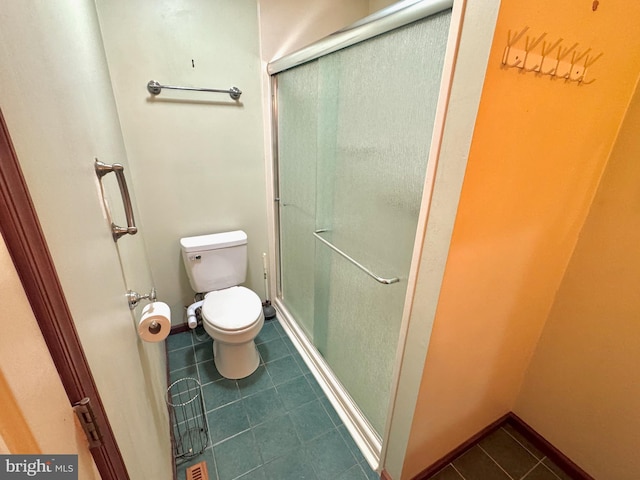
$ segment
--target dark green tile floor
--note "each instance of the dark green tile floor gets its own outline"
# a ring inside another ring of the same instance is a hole
[[[433,476],[428,480],[572,480],[569,476],[547,458],[510,425],[506,424],[479,442]]]
[[[209,445],[203,454],[178,465],[178,479],[184,479],[186,468],[205,459],[211,480],[254,479],[271,480],[319,480],[328,479],[351,480],[378,480],[379,476],[372,471],[314,378],[279,323],[276,319],[266,322],[256,341],[262,361],[256,372],[249,377],[237,381],[222,378],[215,368],[212,351],[212,341],[201,329],[170,336],[167,341],[171,382],[186,377],[196,378],[201,382],[209,430]]]

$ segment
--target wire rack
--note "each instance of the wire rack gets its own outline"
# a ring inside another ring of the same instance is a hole
[[[208,429],[206,419],[201,385],[196,379],[187,377],[176,380],[167,388],[167,401],[174,437],[174,455],[176,459],[186,459],[202,453],[208,445]]]

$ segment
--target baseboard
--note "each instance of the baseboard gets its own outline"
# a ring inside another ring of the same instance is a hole
[[[530,426],[514,413],[510,413],[507,422],[552,461],[568,474],[573,480],[594,480],[593,478]]]
[[[422,471],[412,479],[414,480],[423,480],[429,478],[464,453],[478,442],[497,430],[508,421],[510,415],[509,413],[504,415],[481,430],[454,449],[437,461]]]
[[[423,480],[428,479],[484,438],[488,436],[504,425],[509,424],[541,452],[569,475],[573,480],[595,480],[559,450],[514,413],[509,412],[478,432],[453,450],[416,475],[412,480]],[[382,478],[386,480],[392,480],[388,475],[383,469],[383,474]]]
[[[189,331],[190,329],[188,325],[189,324],[184,323],[176,325],[172,325],[169,335],[172,335]]]

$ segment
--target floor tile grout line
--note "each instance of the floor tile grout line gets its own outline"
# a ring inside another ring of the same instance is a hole
[[[530,454],[535,458],[538,459],[538,457],[528,448],[513,435],[507,430],[503,427],[500,428],[503,430],[513,439],[520,445]],[[550,469],[544,464],[544,460],[548,458],[547,456],[543,455],[539,460],[539,464],[541,464],[549,471],[559,480],[561,480],[559,476],[557,475]],[[528,471],[527,475],[530,473]]]
[[[559,480],[561,480],[561,477],[559,476],[544,463],[544,459],[545,460],[549,458],[545,456],[541,461],[542,466]]]
[[[502,471],[506,474],[509,479],[514,480],[515,480],[490,454],[478,443],[477,445]]]
[[[304,378],[308,387],[312,389],[314,399],[304,404],[314,401],[320,402],[320,407],[329,417],[331,424],[331,428],[320,435],[306,441],[302,440],[296,429],[296,437],[299,442],[299,446],[303,447],[323,435],[327,434],[332,431],[336,432],[340,439],[346,442],[340,430],[341,424],[337,425],[331,417],[326,406],[322,401],[323,395],[318,395],[318,392],[313,388],[307,375],[312,372],[303,372],[291,348],[287,345],[288,356],[292,356],[296,365],[300,371],[295,371],[300,375],[296,375],[285,382],[276,385],[271,374],[266,367],[265,371],[271,381],[271,385],[267,389],[273,388],[277,395],[283,397],[279,389],[288,382],[293,381],[299,378]],[[240,478],[249,474],[253,471],[262,468],[266,465],[260,447],[257,442],[256,431],[260,424],[255,425],[249,424],[249,427],[226,438],[214,444],[211,436],[212,432],[209,428],[209,414],[216,410],[232,404],[240,402],[251,396],[243,397],[240,384],[236,381],[234,386],[239,390],[240,398],[216,407],[210,410],[205,407],[205,419],[209,433],[208,437],[209,443],[207,447],[212,455],[215,467],[215,474],[220,480],[220,472],[218,472],[218,462],[216,461],[215,448],[227,441],[251,430],[252,437],[257,447],[260,458],[260,464],[248,471],[243,473],[235,478]],[[195,366],[195,376],[201,382],[204,378],[204,374],[203,367],[205,362],[212,361],[210,359],[199,362],[195,359],[196,345],[192,344],[194,359],[193,363],[182,368],[189,368]],[[358,467],[363,471],[365,461],[361,464],[358,460],[358,456],[350,448],[348,449],[353,465],[349,468]],[[209,385],[224,379],[221,378],[216,380],[201,384],[203,386]],[[258,395],[266,389],[263,389],[252,393],[252,395]],[[293,410],[285,408],[285,415],[287,415]],[[261,358],[265,367],[269,364]],[[274,458],[269,461],[273,461],[278,458]],[[296,408],[302,406],[297,404]],[[275,358],[273,361],[280,360]],[[312,469],[315,475],[317,473]],[[278,334],[282,338],[279,331]],[[271,339],[276,340],[277,338]]]
[[[538,460],[538,459],[537,455],[533,452],[517,438],[513,435],[507,430],[503,427],[499,428],[502,430],[508,435],[523,448],[531,455],[536,459]],[[547,458],[543,456],[542,458]]]
[[[466,480],[466,479],[461,472],[457,469],[453,463],[448,464],[451,465],[455,472],[459,473],[457,474],[463,479],[461,480]]]
[[[520,480],[523,480],[541,464],[542,464],[542,460],[538,460],[538,462],[528,471],[522,476]]]

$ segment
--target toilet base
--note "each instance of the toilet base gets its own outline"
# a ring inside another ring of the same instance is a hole
[[[214,339],[213,345],[214,363],[219,373],[224,377],[228,379],[239,379],[244,378],[254,373],[258,366],[260,361],[260,357],[254,341],[238,344],[223,343],[222,341]]]

